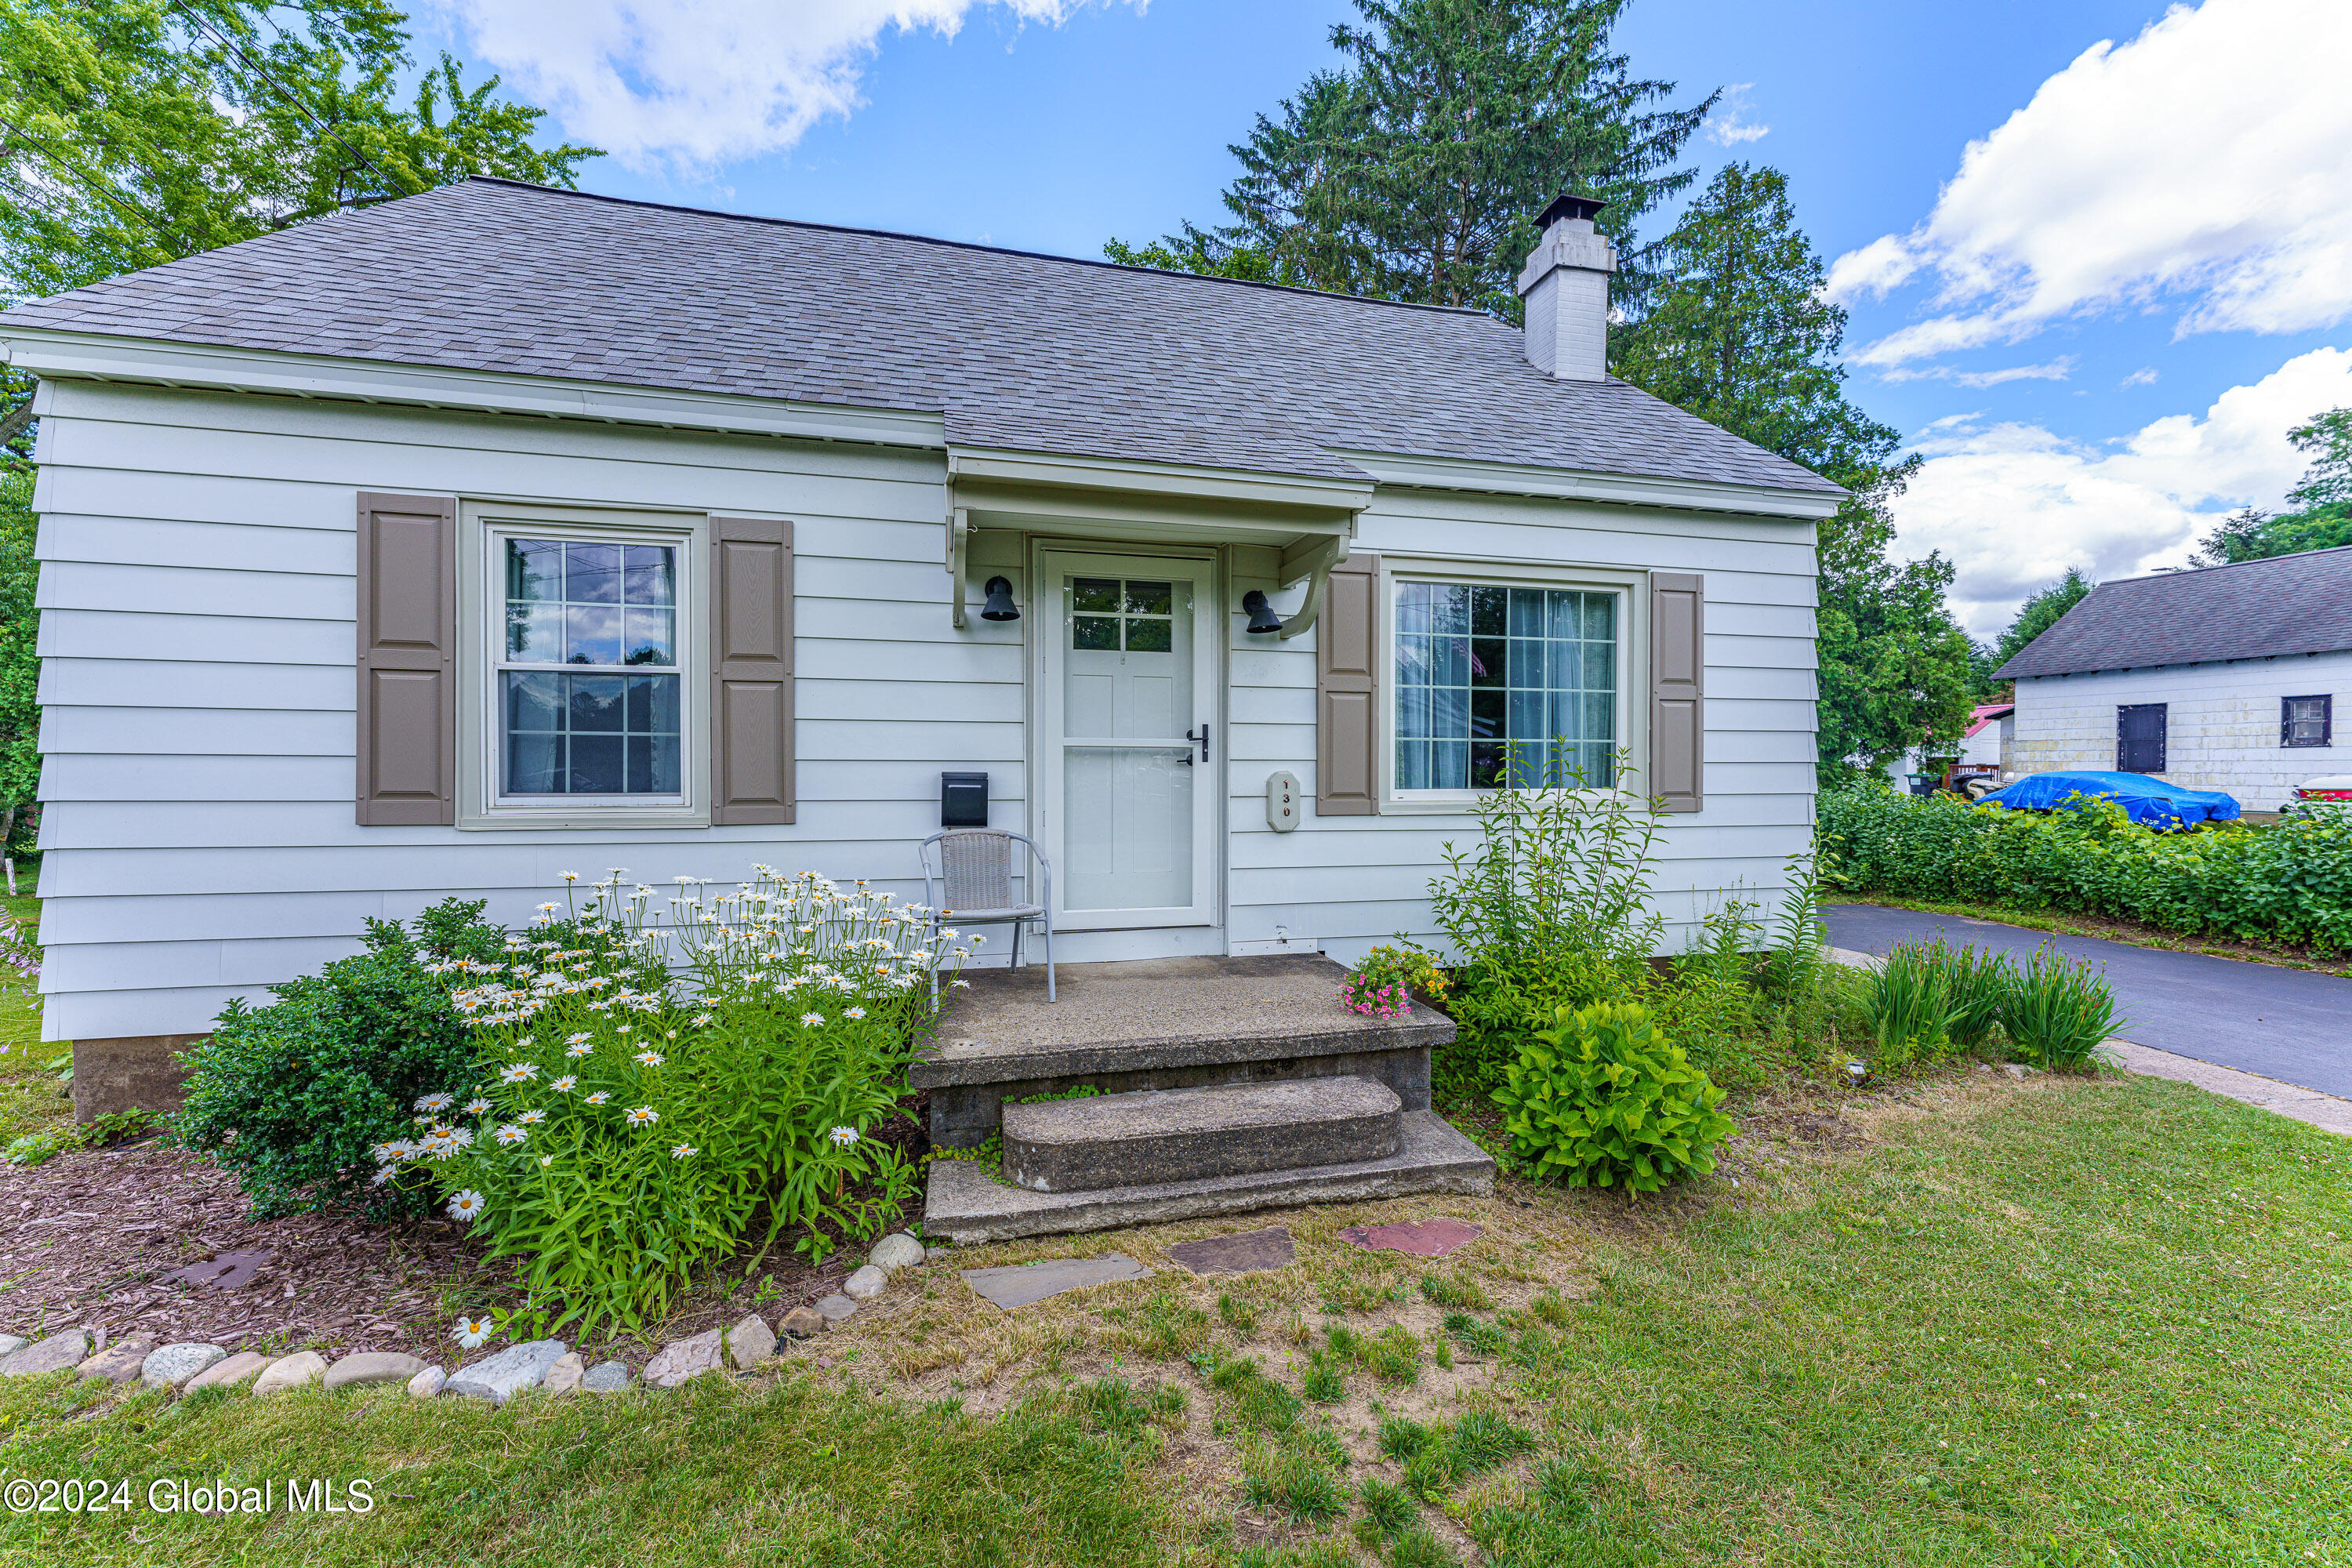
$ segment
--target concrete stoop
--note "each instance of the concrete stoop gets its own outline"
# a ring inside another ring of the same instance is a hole
[[[1429,1048],[1454,1038],[1452,1020],[1417,1005],[1402,1018],[1375,1019],[1350,1013],[1337,999],[1345,969],[1317,954],[1061,966],[1059,1004],[1046,1003],[1039,971],[984,972],[942,1015],[939,1048],[910,1072],[911,1086],[929,1092],[931,1139],[943,1147],[974,1148],[1001,1133],[1005,1180],[973,1161],[937,1160],[930,1165],[925,1231],[961,1243],[1087,1230],[1311,1202],[1340,1202],[1432,1192],[1489,1192],[1495,1173],[1490,1158],[1429,1110]],[[1097,1094],[1039,1100],[1087,1087]]]

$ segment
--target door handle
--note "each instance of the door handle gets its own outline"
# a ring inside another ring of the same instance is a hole
[[[1199,761],[1203,764],[1210,761],[1210,725],[1205,721],[1200,725],[1197,734],[1191,730],[1187,731],[1185,738],[1199,744],[1200,752]],[[1192,760],[1188,754],[1187,763]]]

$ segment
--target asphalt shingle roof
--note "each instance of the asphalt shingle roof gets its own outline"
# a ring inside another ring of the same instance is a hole
[[[496,180],[471,180],[21,305],[0,314],[6,325],[943,415],[950,442],[1084,457],[1203,465],[1269,473],[1360,479],[1334,447],[1825,493],[1830,482],[1621,382],[1556,382],[1525,363],[1518,331],[1480,312],[1382,303],[892,235],[643,204]]]
[[[2352,649],[2352,545],[2215,567],[2102,584],[1995,673],[2001,679]]]

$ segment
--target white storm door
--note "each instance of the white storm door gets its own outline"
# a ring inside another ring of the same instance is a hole
[[[1206,558],[1151,557],[1048,551],[1040,552],[1038,752],[1041,842],[1052,858],[1055,924],[1071,931],[1214,924],[1217,781],[1223,776],[1223,737],[1213,732],[1217,669],[1213,562]]]

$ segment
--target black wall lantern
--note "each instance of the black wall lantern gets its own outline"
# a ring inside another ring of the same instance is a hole
[[[991,621],[1017,621],[1020,617],[1020,612],[1012,596],[1012,583],[1002,574],[991,577],[984,585],[985,601],[981,618]]]
[[[1271,634],[1282,631],[1283,622],[1272,609],[1264,592],[1253,588],[1243,596],[1242,606],[1250,617],[1246,629],[1249,634]]]

